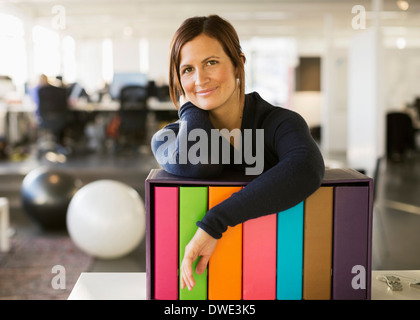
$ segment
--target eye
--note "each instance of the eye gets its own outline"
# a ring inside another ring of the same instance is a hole
[[[206,65],[210,66],[213,65],[217,64],[219,62],[215,60],[210,60],[208,61],[207,61]]]
[[[187,74],[191,72],[193,70],[192,67],[187,67],[181,70],[183,71],[181,73],[183,74]]]

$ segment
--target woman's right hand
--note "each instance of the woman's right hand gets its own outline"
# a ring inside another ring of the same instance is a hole
[[[186,286],[190,291],[194,287],[195,283],[193,276],[193,271],[192,267],[193,263],[196,259],[200,257],[198,264],[197,262],[196,273],[201,275],[205,270],[207,266],[209,260],[217,244],[218,240],[209,235],[209,234],[200,228],[198,228],[195,234],[192,239],[185,248],[185,251],[182,263],[181,264],[181,289],[184,289]]]

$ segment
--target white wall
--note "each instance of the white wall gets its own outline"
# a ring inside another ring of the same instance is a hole
[[[149,40],[149,79],[156,81],[157,84],[168,83],[169,61],[169,51],[171,38],[167,38],[151,37]]]
[[[413,103],[414,99],[420,95],[420,48],[407,48],[400,50],[398,49],[388,48],[385,53],[386,61],[385,67],[386,93],[386,101],[385,106],[386,110],[391,110],[402,109],[408,104]]]
[[[294,92],[291,99],[291,106],[304,117],[310,127],[316,125],[321,125],[321,149],[326,157],[341,155],[345,155],[347,150],[347,106],[348,108],[347,95],[348,91],[347,84],[348,68],[347,63],[348,45],[337,44],[336,38],[333,33],[333,22],[327,20],[327,36],[324,38],[310,38],[306,37],[297,39],[299,56],[321,56],[321,92]]]
[[[113,52],[114,72],[140,72],[140,54],[139,39],[123,39],[121,40],[113,40]]]
[[[328,118],[324,124],[329,126],[327,133],[328,133],[328,154],[342,154],[346,152],[348,146],[347,141],[348,133],[347,119],[348,107],[348,83],[347,79],[348,75],[348,66],[347,49],[340,49],[333,47],[327,57],[331,59],[329,69],[329,76],[330,78],[328,91],[329,99],[328,114]]]
[[[367,174],[372,176],[376,163],[377,158],[383,155],[384,149],[384,133],[383,129],[384,125],[383,86],[382,39],[380,31],[374,29],[370,29],[360,33],[354,37],[349,49],[348,76],[349,89],[348,94],[348,145],[347,158],[348,166],[352,168],[366,170]]]
[[[297,112],[305,119],[307,123],[310,128],[321,125],[321,116],[322,96],[322,92],[312,91],[302,91],[300,92],[294,92],[292,95],[290,105],[292,110]]]
[[[88,93],[97,90],[101,86],[103,81],[102,76],[102,41],[98,40],[84,40],[76,42],[77,80],[85,89]]]

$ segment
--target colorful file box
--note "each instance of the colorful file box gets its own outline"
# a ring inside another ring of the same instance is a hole
[[[199,275],[194,273],[196,284],[192,291],[180,288],[179,267],[183,254],[183,249],[196,231],[196,224],[211,206],[215,205],[247,185],[255,177],[230,173],[218,179],[192,179],[171,175],[161,169],[153,169],[145,181],[147,298],[159,300],[300,300],[368,300],[371,296],[372,219],[373,201],[373,179],[351,169],[327,169],[321,187],[299,204],[287,210],[247,221],[227,230],[218,244],[205,272]]]

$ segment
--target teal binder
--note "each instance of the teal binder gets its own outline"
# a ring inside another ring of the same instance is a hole
[[[278,213],[277,218],[277,275],[276,286],[277,292],[275,297],[279,300],[302,300],[303,257],[304,202],[302,202],[287,210]]]

